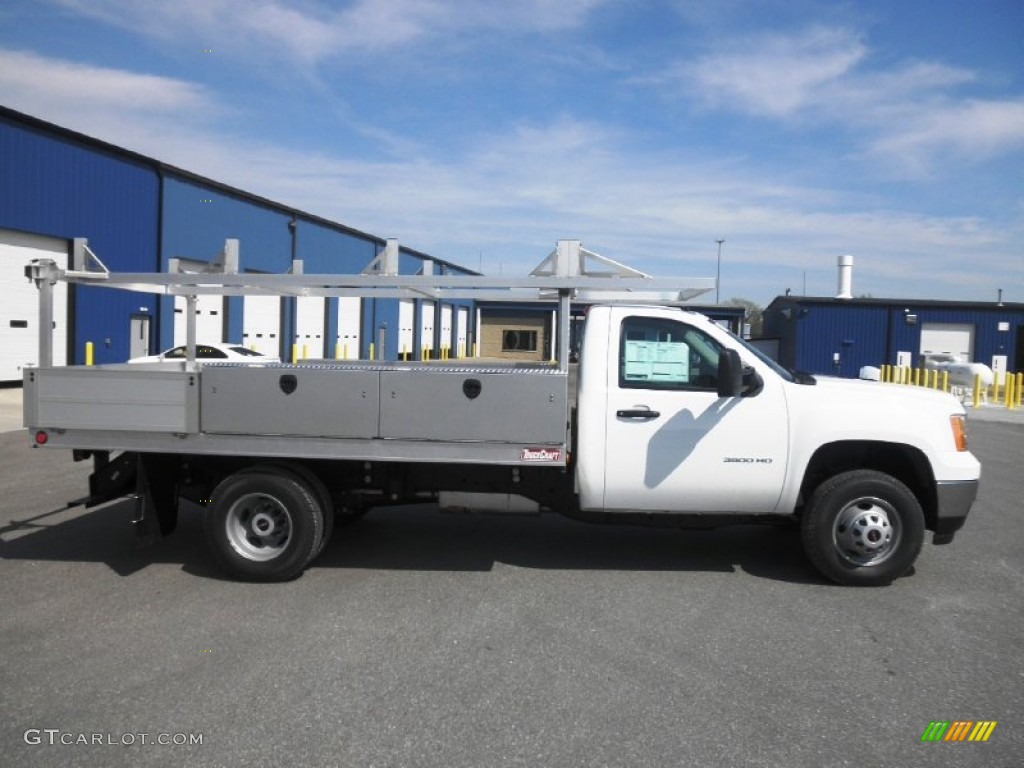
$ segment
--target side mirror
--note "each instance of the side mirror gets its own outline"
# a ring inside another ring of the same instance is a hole
[[[724,349],[719,357],[718,366],[718,386],[717,393],[719,397],[737,397],[743,392],[743,367],[738,353],[731,349]]]

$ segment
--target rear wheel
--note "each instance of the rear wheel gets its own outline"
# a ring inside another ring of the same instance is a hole
[[[918,557],[924,538],[924,516],[917,498],[901,481],[884,473],[872,470],[856,470],[837,475],[823,482],[813,493],[801,519],[801,531],[804,548],[810,560],[821,573],[830,579],[844,585],[877,586],[887,584],[906,573]]]
[[[328,489],[314,472],[301,464],[286,463],[263,464],[241,470],[241,473],[271,473],[293,478],[307,485],[309,490],[319,503],[322,513],[321,539],[313,559],[319,556],[327,544],[333,534],[336,514],[335,505]]]
[[[273,472],[242,471],[228,477],[214,489],[204,522],[204,530],[215,560],[224,571],[237,578],[254,581],[284,581],[297,577],[317,553],[322,540],[323,520],[320,504],[307,485],[297,478]]]

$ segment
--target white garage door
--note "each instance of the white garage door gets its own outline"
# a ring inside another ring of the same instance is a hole
[[[420,341],[421,351],[425,357],[429,357],[433,356],[434,342],[435,312],[435,304],[428,302],[423,302],[421,306],[421,328]]]
[[[66,268],[68,264],[68,242],[58,239],[0,230],[0,307],[0,381],[20,381],[24,366],[38,364],[38,289],[24,277],[24,268],[32,259],[47,258],[55,260],[60,267]],[[66,361],[68,313],[67,304],[67,283],[59,282],[53,288],[54,301],[53,308],[53,365],[64,365]]]
[[[439,343],[442,348],[446,347],[450,350],[452,343],[452,325],[453,309],[451,305],[441,304],[441,320],[440,339]]]
[[[281,327],[281,298],[276,296],[245,296],[243,302],[243,345],[265,355],[276,357],[281,355],[280,331]]]
[[[957,355],[962,362],[973,362],[975,326],[972,324],[932,323],[923,323],[921,329],[921,354],[948,354]]]
[[[224,297],[217,295],[199,295],[196,301],[196,343],[220,343],[224,341]],[[187,319],[186,315],[187,301],[184,296],[175,296],[174,307],[174,346],[187,344]]]
[[[414,324],[415,306],[412,300],[402,299],[399,305],[399,331],[397,351],[399,355],[411,360],[418,359],[414,347]]]
[[[360,355],[360,336],[362,301],[359,297],[339,297],[338,302],[338,316],[337,320],[338,334],[336,342],[340,347],[336,355],[342,359],[358,359]]]
[[[469,312],[467,307],[459,307],[457,315],[458,320],[457,327],[457,335],[455,355],[458,357],[467,357],[471,352],[467,349],[468,329],[468,322]]]
[[[324,357],[324,351],[326,299],[322,297],[299,297],[296,302],[296,334],[293,342],[298,345],[298,352],[300,359]]]

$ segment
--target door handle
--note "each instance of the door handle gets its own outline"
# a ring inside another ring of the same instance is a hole
[[[615,415],[620,418],[639,419],[652,419],[660,417],[660,412],[655,411],[645,408],[641,409],[634,409],[618,410]]]

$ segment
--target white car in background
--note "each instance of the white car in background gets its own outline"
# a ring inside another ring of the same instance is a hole
[[[233,362],[257,364],[274,363],[280,362],[280,358],[264,355],[241,345],[220,343],[212,344],[200,344],[196,343],[196,359],[200,361],[219,362]],[[162,363],[181,363],[187,360],[187,348],[184,344],[169,349],[159,354],[137,357],[126,361],[131,364]]]

